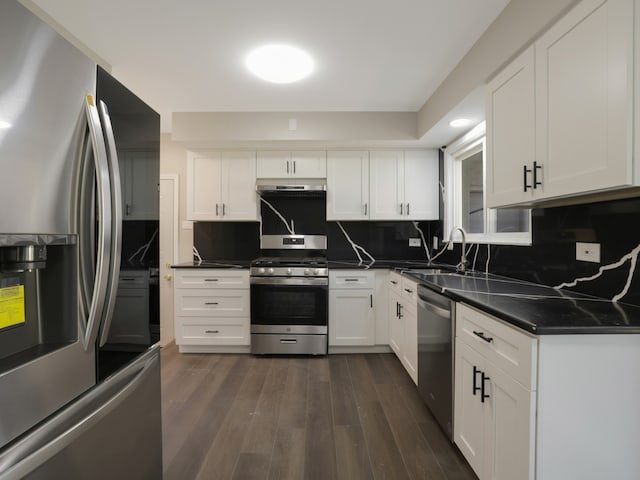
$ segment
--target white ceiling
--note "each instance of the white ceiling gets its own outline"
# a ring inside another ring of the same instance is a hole
[[[34,0],[35,4],[112,66],[112,73],[162,115],[162,131],[171,131],[171,112],[210,111],[415,111],[419,109],[507,4],[508,0],[328,0],[312,2],[300,0]],[[253,47],[270,42],[287,43],[306,49],[316,60],[316,72],[309,78],[296,84],[282,85],[268,84],[250,75],[243,63],[246,53]]]

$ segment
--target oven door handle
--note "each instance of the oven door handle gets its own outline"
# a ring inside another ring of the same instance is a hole
[[[283,285],[306,286],[328,286],[328,278],[286,278],[280,277],[276,278],[270,277],[250,277],[250,285]]]

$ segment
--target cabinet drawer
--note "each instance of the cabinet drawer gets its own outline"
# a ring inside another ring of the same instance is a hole
[[[491,316],[462,304],[458,303],[456,307],[456,337],[466,343],[498,367],[514,378],[524,386],[532,390],[536,390],[537,339],[519,331],[515,328],[507,325]]]
[[[394,271],[389,272],[389,287],[391,292],[394,292],[401,296],[402,288],[402,276],[398,273]]]
[[[371,271],[349,270],[343,270],[345,271],[329,272],[329,284],[330,288],[375,288],[375,272]]]
[[[414,281],[406,277],[402,277],[402,296],[413,304],[417,304],[417,282]]]
[[[119,289],[138,288],[149,288],[149,274],[148,270],[141,271],[135,270],[122,270],[119,275]]]
[[[175,288],[245,288],[249,289],[249,270],[198,269],[181,269],[176,270],[175,281]]]
[[[221,322],[211,322],[204,318],[202,322],[192,318],[184,318],[176,317],[176,340],[178,344],[197,345],[250,345],[249,324],[249,318],[238,319],[236,318],[231,318]]]
[[[244,290],[222,289],[214,291],[206,289],[185,289],[176,293],[175,312],[176,316],[198,316],[249,317],[250,305],[249,290]]]

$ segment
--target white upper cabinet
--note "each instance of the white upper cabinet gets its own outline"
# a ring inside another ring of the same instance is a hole
[[[525,190],[523,181],[532,182],[532,171],[535,159],[535,98],[534,75],[534,47],[530,47],[489,83],[487,87],[486,126],[486,141],[487,161],[486,178],[488,207],[521,203],[533,198],[534,189],[530,187]]]
[[[300,178],[326,178],[327,174],[326,161],[326,151],[265,151],[257,153],[257,178],[265,179]]]
[[[258,221],[257,196],[255,191],[256,175],[256,167],[255,152],[188,152],[187,165],[187,216],[188,220],[229,221]]]
[[[634,0],[583,0],[542,35],[534,45],[494,78],[488,85],[487,112],[487,202],[490,207],[508,206],[609,191],[639,184],[638,164],[633,162],[632,150],[634,129],[632,121],[634,76]]]
[[[132,150],[123,150],[118,153],[123,205],[123,215],[125,220],[159,220],[159,186],[158,182],[159,174],[159,160],[157,151]]]
[[[439,218],[438,189],[438,159],[436,150],[422,150],[418,151],[370,151],[370,219],[375,220],[434,220]]]
[[[330,151],[327,155],[327,220],[365,220],[369,218],[369,151]]]

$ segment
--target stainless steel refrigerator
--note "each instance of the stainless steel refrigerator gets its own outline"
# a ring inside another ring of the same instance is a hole
[[[153,334],[127,335],[126,303],[120,304],[123,260],[123,232],[127,226],[126,195],[118,161],[119,140],[135,129],[135,117],[110,112],[110,100],[116,113],[134,97],[105,72],[15,0],[0,1],[0,478],[69,479],[162,478],[159,348]],[[159,130],[144,148],[148,158],[159,146]],[[113,87],[126,93],[122,102],[112,97]],[[114,336],[110,325],[120,322],[120,335]],[[145,245],[145,253],[153,250],[154,234]],[[116,117],[127,119],[126,126],[116,127]],[[137,265],[143,270],[153,267],[148,261]],[[150,131],[160,124],[156,112]],[[146,296],[150,311],[153,302]]]

